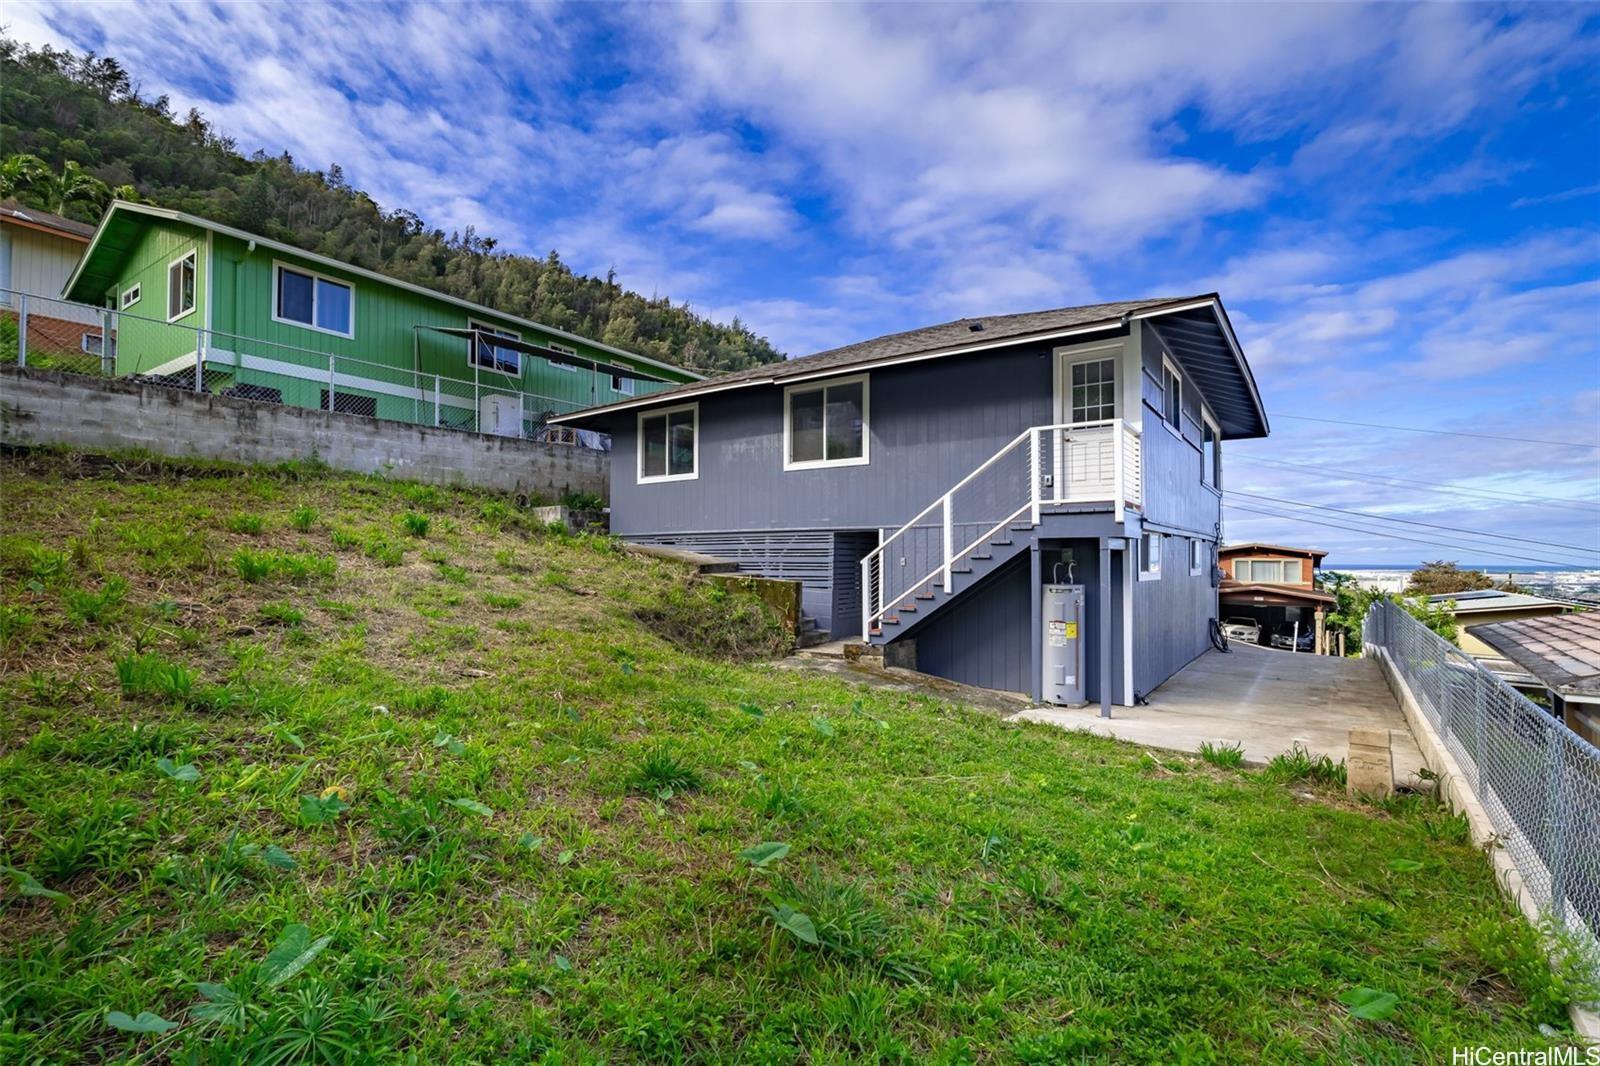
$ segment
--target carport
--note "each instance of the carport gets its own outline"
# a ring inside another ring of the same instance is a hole
[[[1207,651],[1149,695],[1149,705],[1117,709],[1111,719],[1098,718],[1098,708],[1030,708],[1014,716],[1014,720],[1041,722],[1164,749],[1197,754],[1202,744],[1241,745],[1247,762],[1262,764],[1298,745],[1337,760],[1347,760],[1349,735],[1354,728],[1391,730],[1395,783],[1402,785],[1416,783],[1424,761],[1375,660],[1289,654],[1244,645],[1227,652]]]

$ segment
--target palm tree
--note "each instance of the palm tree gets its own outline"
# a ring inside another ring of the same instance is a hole
[[[102,180],[84,171],[79,163],[69,160],[64,165],[60,174],[49,175],[42,188],[47,208],[57,214],[65,214],[70,205],[81,202],[89,204],[97,211],[105,205],[111,194],[109,186]]]
[[[0,162],[0,198],[19,198],[37,189],[51,178],[51,172],[47,164],[37,156],[24,153],[9,156]]]

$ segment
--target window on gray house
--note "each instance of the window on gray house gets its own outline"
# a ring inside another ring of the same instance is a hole
[[[786,467],[792,468],[835,463],[864,463],[867,458],[867,383],[865,378],[856,378],[816,387],[795,387],[787,392],[787,443]]]
[[[697,408],[692,406],[663,412],[641,415],[639,422],[639,477],[640,481],[693,478],[697,476]]]
[[[1181,430],[1182,392],[1182,380],[1176,369],[1170,362],[1163,360],[1162,382],[1163,394],[1163,416],[1165,421],[1175,429]]]
[[[1214,488],[1220,488],[1219,469],[1219,444],[1218,433],[1208,419],[1202,417],[1202,475],[1204,483]]]

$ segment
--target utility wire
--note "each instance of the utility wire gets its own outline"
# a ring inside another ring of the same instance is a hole
[[[1317,417],[1283,414],[1279,413],[1272,417],[1368,428],[1463,437],[1482,440],[1492,440],[1529,443],[1594,450],[1600,450],[1600,444],[1595,444],[1495,435],[1457,431],[1450,431],[1419,427],[1379,424]]]
[[[1300,470],[1323,475],[1331,474],[1348,476],[1332,478],[1341,481],[1357,481],[1374,480],[1426,488],[1440,494],[1479,498],[1496,502],[1511,502],[1515,500],[1534,501],[1560,507],[1588,512],[1600,512],[1600,505],[1573,498],[1550,497],[1495,489],[1467,489],[1456,487],[1446,488],[1431,482],[1403,478],[1391,475],[1363,472],[1323,465],[1271,459],[1247,455],[1236,455],[1234,460]]]
[[[1321,521],[1307,516],[1260,509],[1233,503],[1226,503],[1227,507],[1239,511],[1350,532],[1361,532],[1387,539],[1403,541],[1439,548],[1452,548],[1459,551],[1480,552],[1519,562],[1536,563],[1564,568],[1574,567],[1570,561],[1560,561],[1524,556],[1482,545],[1466,545],[1438,540],[1404,536],[1380,529],[1372,529],[1331,521]]]
[[[1267,501],[1278,504],[1285,504],[1350,515],[1367,519],[1390,522],[1497,540],[1512,541],[1600,557],[1600,548],[1544,541],[1475,529],[1410,520],[1381,514],[1311,503],[1303,501],[1237,490],[1226,490],[1226,494]],[[1599,557],[1593,562],[1600,564]]]

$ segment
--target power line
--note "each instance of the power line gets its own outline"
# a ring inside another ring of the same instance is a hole
[[[1254,508],[1239,504],[1227,503],[1227,507],[1244,512],[1349,532],[1361,532],[1387,539],[1425,545],[1436,548],[1452,548],[1460,551],[1481,552],[1520,562],[1536,563],[1564,568],[1574,566],[1571,562],[1559,561],[1524,556],[1480,545],[1466,545],[1438,540],[1402,536],[1382,529],[1370,529],[1343,523],[1322,521],[1304,516]]]
[[[1440,494],[1479,498],[1496,502],[1511,502],[1515,500],[1528,500],[1585,512],[1600,512],[1600,505],[1570,498],[1549,497],[1496,489],[1466,489],[1457,487],[1445,488],[1434,483],[1390,475],[1356,471],[1319,464],[1300,463],[1245,455],[1233,456],[1238,461],[1264,464],[1322,474],[1346,474],[1332,480],[1351,481],[1377,480],[1391,483],[1423,487]]]
[[[1463,437],[1481,440],[1493,440],[1599,450],[1600,444],[1595,444],[1495,435],[1457,431],[1448,431],[1429,428],[1360,422],[1309,416],[1292,415],[1279,413],[1272,417],[1378,429]]]
[[[1550,542],[1463,527],[1423,522],[1357,510],[1342,508],[1279,497],[1236,490],[1227,490],[1228,494],[1273,502],[1356,516],[1372,520],[1385,521],[1461,534],[1498,540],[1513,541],[1588,555],[1600,556],[1600,547],[1589,547]]]

